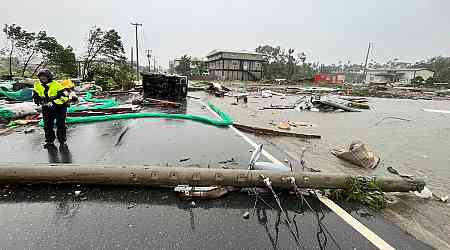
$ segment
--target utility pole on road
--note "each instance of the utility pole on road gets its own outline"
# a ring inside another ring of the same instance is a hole
[[[156,73],[156,59],[157,58],[153,57],[153,62],[154,70]]]
[[[136,71],[137,81],[139,81],[139,55],[138,38],[138,26],[142,26],[142,24],[138,23],[131,23],[131,25],[135,26],[136,45],[136,64],[137,66]]]

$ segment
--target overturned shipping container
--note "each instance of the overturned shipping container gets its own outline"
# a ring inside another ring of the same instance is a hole
[[[145,97],[160,98],[171,100],[182,100],[186,99],[187,95],[187,77],[185,76],[174,75],[154,73],[141,73],[142,77],[143,89]]]

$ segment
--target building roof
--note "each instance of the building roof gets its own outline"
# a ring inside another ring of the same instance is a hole
[[[380,68],[378,69],[369,69],[366,71],[419,71],[426,70],[434,72],[435,71],[425,68],[410,68],[398,69],[384,68]]]
[[[255,52],[246,50],[239,50],[241,51],[235,50],[221,50],[217,49],[212,51],[206,56],[208,57],[221,53],[229,53],[246,54],[259,55],[264,56],[265,54]]]

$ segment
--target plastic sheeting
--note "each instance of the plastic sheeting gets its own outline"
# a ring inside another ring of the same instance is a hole
[[[0,118],[1,118],[9,120],[13,117],[14,113],[4,107],[0,106]]]
[[[0,96],[3,96],[10,100],[17,101],[28,101],[32,100],[32,89],[28,88],[25,88],[18,91],[7,91],[0,88]]]
[[[9,119],[7,120],[12,119],[24,117],[29,115],[33,115],[37,113],[36,108],[37,110],[37,107],[34,103],[30,102],[21,102],[23,103],[6,104],[2,106],[0,106],[0,117],[2,118]]]
[[[68,111],[69,113],[78,111],[93,110],[110,108],[118,106],[120,103],[117,101],[113,99],[103,99],[93,98],[93,96],[91,92],[87,92],[85,96],[82,100],[82,101],[87,102],[92,102],[97,103],[102,105],[90,106],[92,107],[81,105],[76,105],[69,107]]]

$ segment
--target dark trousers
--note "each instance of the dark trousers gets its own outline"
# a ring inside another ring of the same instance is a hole
[[[45,139],[46,143],[50,143],[54,141],[56,137],[60,143],[66,142],[66,127],[65,118],[66,120],[67,107],[57,105],[50,108],[48,107],[43,107],[42,109],[44,125]],[[54,128],[55,123],[57,130],[55,135]],[[56,119],[56,124],[55,122]]]

